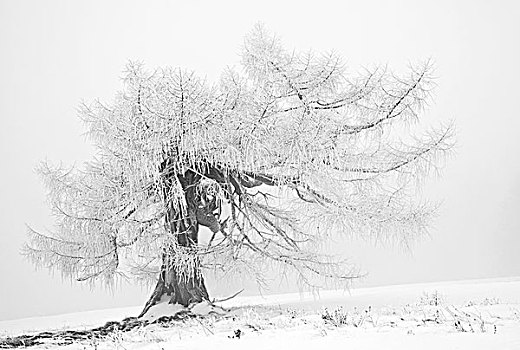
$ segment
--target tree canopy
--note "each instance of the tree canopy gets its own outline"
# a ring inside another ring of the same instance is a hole
[[[126,68],[123,88],[111,103],[94,102],[80,106],[80,115],[97,150],[96,157],[79,169],[67,169],[44,163],[39,170],[49,190],[49,201],[56,220],[55,231],[46,234],[32,230],[25,252],[35,263],[60,271],[66,276],[81,280],[110,282],[119,275],[155,280],[166,258],[181,273],[191,274],[195,265],[225,275],[244,270],[262,281],[262,273],[275,267],[295,273],[304,285],[318,286],[328,280],[348,280],[357,276],[356,271],[341,259],[327,254],[326,245],[334,235],[359,236],[403,241],[424,234],[436,206],[415,198],[415,191],[423,178],[434,169],[453,146],[452,128],[443,126],[427,131],[419,125],[434,88],[433,68],[430,62],[411,67],[405,74],[396,75],[389,68],[380,66],[348,74],[340,57],[334,53],[295,52],[286,50],[277,38],[258,25],[245,37],[239,70],[227,69],[216,84],[211,85],[191,71],[168,68],[147,71],[141,64],[131,63]],[[194,244],[184,244],[179,237],[191,225],[204,226],[197,238],[187,237]]]

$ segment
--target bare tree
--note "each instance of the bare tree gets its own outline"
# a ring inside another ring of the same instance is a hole
[[[224,274],[236,271],[247,271],[261,280],[262,272],[277,267],[295,272],[302,284],[318,287],[329,280],[347,281],[357,276],[354,269],[343,261],[327,254],[324,248],[334,235],[354,235],[406,241],[425,232],[435,206],[413,200],[418,183],[452,147],[451,127],[442,127],[417,137],[410,130],[418,122],[433,87],[432,68],[429,63],[411,68],[407,75],[397,76],[383,66],[365,70],[355,78],[348,77],[338,55],[287,52],[276,39],[258,25],[244,40],[241,72],[226,70],[216,86],[209,86],[192,72],[167,68],[148,72],[138,64],[129,64],[124,80],[124,88],[109,105],[98,102],[81,106],[80,114],[98,151],[97,156],[80,170],[68,170],[43,164],[40,171],[48,187],[50,203],[56,219],[56,228],[50,235],[31,230],[25,253],[32,261],[82,281],[103,280],[110,283],[118,275],[151,278],[158,283],[142,314],[161,300],[184,305],[209,299],[201,271],[207,269]]]

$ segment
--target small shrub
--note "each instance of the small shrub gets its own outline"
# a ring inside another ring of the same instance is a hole
[[[344,308],[340,306],[331,311],[330,311],[326,308],[324,308],[321,314],[321,318],[327,323],[332,325],[336,327],[349,324],[348,320],[349,316],[348,312],[343,309]]]
[[[444,296],[436,290],[430,293],[426,292],[425,291],[419,301],[419,305],[440,306],[444,304],[446,300]]]

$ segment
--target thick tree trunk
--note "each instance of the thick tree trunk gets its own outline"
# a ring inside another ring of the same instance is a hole
[[[168,267],[168,262],[164,263],[157,283],[153,293],[139,316],[140,317],[144,316],[151,307],[161,302],[167,302],[170,304],[180,304],[184,306],[188,306],[192,303],[197,303],[209,299],[203,276],[196,265],[193,271],[182,271],[184,272],[177,271],[172,267]],[[165,256],[163,259],[168,260]]]
[[[171,263],[175,257],[175,251],[171,248],[166,248],[162,258],[163,260],[157,284],[150,298],[139,316],[140,317],[144,316],[151,307],[161,302],[167,302],[170,304],[179,304],[186,306],[192,303],[197,303],[206,300],[210,300],[208,294],[197,257],[195,257],[195,264],[192,265],[192,271],[177,271],[175,265]],[[199,180],[199,176],[191,172],[178,177],[185,191],[186,201],[188,205],[187,212],[188,215],[183,214],[179,208],[168,207],[167,220],[167,227],[176,240],[177,246],[189,248],[197,246],[198,238],[199,224],[197,218],[197,211],[199,205],[195,191],[197,181]]]

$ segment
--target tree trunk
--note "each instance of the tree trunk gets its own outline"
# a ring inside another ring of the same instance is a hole
[[[171,263],[175,257],[175,251],[170,247],[163,252],[161,269],[155,289],[145,306],[139,317],[144,316],[151,307],[161,302],[167,302],[170,304],[179,304],[186,306],[192,303],[197,303],[209,299],[203,276],[200,269],[200,265],[197,256],[191,271],[177,271],[175,265]],[[176,239],[176,246],[189,248],[197,246],[198,238],[199,224],[197,220],[197,210],[199,205],[195,189],[200,176],[188,171],[184,176],[178,176],[184,190],[186,201],[188,205],[187,212],[187,216],[178,208],[169,207],[166,216],[167,228]]]
[[[179,304],[186,306],[192,303],[197,303],[205,300],[209,300],[208,294],[203,277],[199,269],[196,265],[193,271],[184,271],[182,275],[172,267],[169,267],[167,262],[162,266],[158,281],[154,290],[139,317],[144,316],[151,307],[161,302],[167,302],[170,304]],[[163,257],[163,261],[167,260],[166,253]]]

